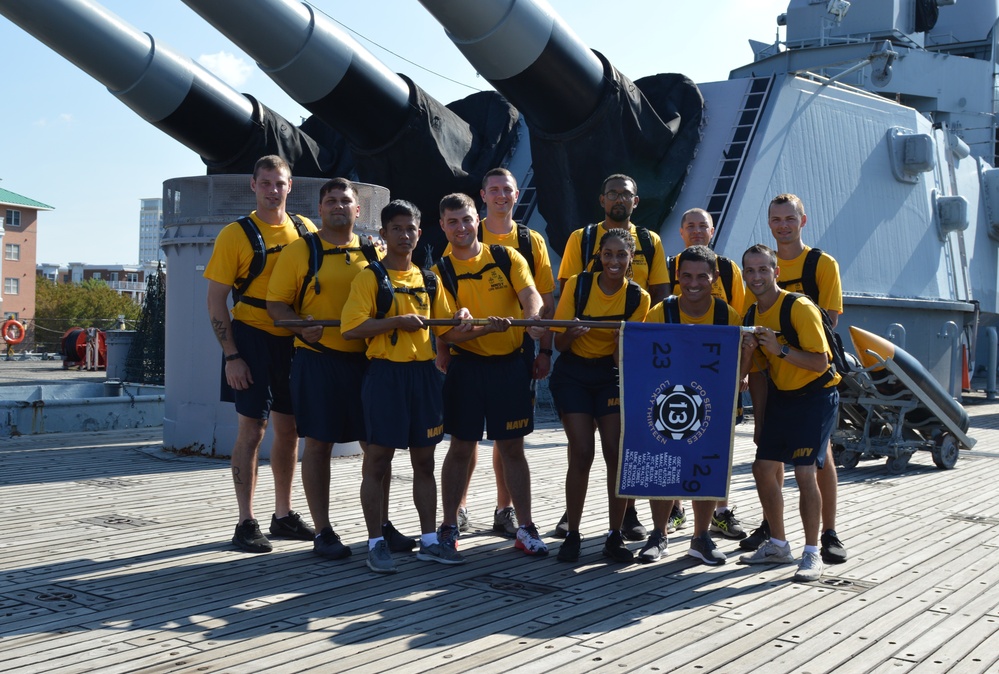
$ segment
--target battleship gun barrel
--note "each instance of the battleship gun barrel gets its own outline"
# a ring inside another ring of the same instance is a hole
[[[585,122],[599,106],[604,92],[604,67],[599,58],[590,50],[546,3],[509,0],[470,4],[465,0],[420,0],[421,4],[441,23],[450,38],[479,73],[508,98],[532,124],[549,133],[557,133],[575,128]]]
[[[596,199],[603,179],[610,174],[626,173],[636,179],[642,199],[632,221],[657,231],[672,208],[700,137],[698,130],[703,112],[703,99],[693,82],[679,74],[660,74],[632,82],[600,55],[587,48],[544,0],[497,0],[471,3],[464,0],[419,0],[442,25],[450,38],[475,68],[523,114],[530,134],[534,181],[540,212],[546,220],[548,238],[555,247],[562,247],[573,230],[604,215]]]
[[[131,25],[99,4],[84,0],[0,0],[0,13],[107,87],[112,94],[144,119],[200,155],[211,173],[249,172],[258,156],[270,153],[281,154],[296,167],[296,175],[322,175],[320,164],[329,162],[325,154],[309,136],[257,101],[236,91],[189,58]]]
[[[392,72],[325,16],[308,5],[287,0],[182,0],[194,11],[258,62],[259,67],[293,98],[339,132],[351,143],[364,148],[376,148],[390,142],[409,117],[410,87],[405,80]]]

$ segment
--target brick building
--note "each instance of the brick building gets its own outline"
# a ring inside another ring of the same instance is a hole
[[[2,248],[0,259],[0,277],[2,284],[0,295],[0,314],[5,318],[13,317],[23,321],[32,319],[34,315],[36,280],[37,223],[39,211],[54,210],[51,206],[4,189],[0,187],[0,218],[2,222],[0,229],[0,244]]]

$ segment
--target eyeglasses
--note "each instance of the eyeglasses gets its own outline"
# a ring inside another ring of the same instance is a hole
[[[636,196],[635,194],[630,192],[625,192],[609,191],[604,194],[605,198],[611,201],[625,200],[628,201],[633,200]]]

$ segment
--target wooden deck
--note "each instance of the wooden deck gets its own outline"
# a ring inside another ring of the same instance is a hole
[[[936,470],[927,453],[919,453],[903,475],[889,475],[880,461],[841,471],[839,530],[851,557],[813,584],[793,583],[793,567],[766,568],[739,566],[736,542],[718,540],[730,563],[710,569],[685,556],[688,536],[673,535],[668,560],[648,566],[607,564],[599,553],[606,509],[600,483],[604,470],[594,469],[585,519],[583,557],[578,565],[563,565],[552,556],[536,560],[515,552],[510,542],[489,534],[494,494],[486,446],[472,487],[471,522],[482,531],[460,539],[468,565],[450,568],[398,554],[399,574],[379,577],[364,566],[365,537],[358,499],[360,458],[333,460],[333,513],[337,530],[355,553],[342,563],[315,558],[308,543],[281,540],[269,555],[249,555],[231,548],[235,509],[226,462],[165,454],[155,430],[24,437],[0,440],[0,511],[5,525],[0,548],[0,668],[10,674],[90,672],[426,672],[549,672],[566,665],[576,672],[768,672],[999,672],[999,406],[972,405],[975,450],[963,453],[954,471]],[[530,438],[536,520],[552,527],[563,510],[564,434],[551,423]],[[750,426],[739,426],[731,500],[750,529],[761,514],[750,474]],[[418,533],[410,501],[411,472],[404,454],[395,463],[392,520],[405,533]],[[265,520],[273,500],[269,470],[262,468],[259,515]],[[802,543],[790,489],[789,535],[797,555]],[[300,486],[295,507],[307,512]]]

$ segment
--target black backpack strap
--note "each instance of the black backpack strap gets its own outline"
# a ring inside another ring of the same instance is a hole
[[[677,256],[667,256],[666,260],[669,282],[669,291],[670,295],[675,295],[678,287],[677,270]]]
[[[599,255],[594,253],[594,249],[597,229],[598,225],[594,224],[590,224],[583,228],[581,238],[581,253],[582,271],[590,271],[595,272],[603,270],[599,259]]]
[[[644,227],[636,227],[636,231],[638,242],[638,247],[640,251],[646,259],[649,271],[651,271],[655,254],[655,247],[652,242],[651,235],[648,229]]]
[[[681,322],[678,299],[676,295],[671,295],[664,299],[664,318],[666,323],[675,324],[680,324]]]
[[[807,253],[803,264],[801,281],[804,294],[810,297],[818,306],[819,298],[819,289],[817,279],[817,271],[818,263],[822,255],[823,251],[817,248],[812,248]]]
[[[375,318],[380,319],[385,318],[392,307],[395,293],[387,271],[383,264],[379,261],[375,261],[368,265],[368,269],[374,274],[377,280],[377,287],[375,305]]]
[[[314,292],[317,296],[320,292],[320,286],[317,274],[324,258],[323,254],[322,245],[318,233],[310,233],[303,237],[307,243],[309,251],[308,268],[305,276],[302,282],[298,298],[298,307],[299,313],[304,302],[305,295],[309,285],[315,278]]]
[[[300,238],[305,236],[310,233],[308,229],[300,215],[288,213],[289,216]]]
[[[734,263],[729,259],[722,256],[718,256],[717,261],[717,265],[719,273],[721,279],[726,301],[730,302],[732,298],[733,279],[734,275],[733,266]]]
[[[582,320],[584,316],[584,311],[589,298],[593,280],[593,272],[584,271],[577,275],[575,293],[575,317]]]
[[[253,255],[246,278],[237,279],[233,287],[233,300],[234,304],[242,300],[242,296],[253,280],[259,276],[265,268],[267,251],[262,234],[249,216],[245,216],[237,221],[243,230],[251,246]]]
[[[531,236],[531,230],[525,225],[517,225],[517,251],[526,259],[533,278],[536,276],[536,271]]]
[[[507,248],[497,244],[490,245],[490,251],[494,259],[495,265],[499,268],[506,278],[508,282],[513,287],[511,275],[512,266],[512,262]],[[477,275],[481,278],[481,274],[490,268],[490,265],[486,265],[483,269],[479,271]]]
[[[756,315],[756,305],[755,303],[750,306],[745,315],[743,319],[743,325],[747,327],[753,327],[755,323]]]
[[[720,298],[714,298],[714,306],[713,325],[728,325],[728,303]]]
[[[376,248],[370,241],[361,238],[359,250],[370,264],[379,260]]]
[[[627,280],[628,285],[626,290],[625,311],[625,316],[623,320],[630,320],[640,306],[642,297],[641,288],[635,281]]]
[[[458,296],[456,272],[449,256],[443,256],[438,261],[437,266],[440,273],[440,279],[445,288],[457,302]]]
[[[782,335],[792,348],[800,349],[800,343],[797,331],[794,327],[791,318],[791,313],[794,303],[804,295],[797,293],[787,293],[781,305],[779,317],[779,321]]]
[[[429,269],[420,268],[420,270],[424,280],[424,288],[428,297],[428,303],[432,308],[437,292],[438,279],[435,273]]]

